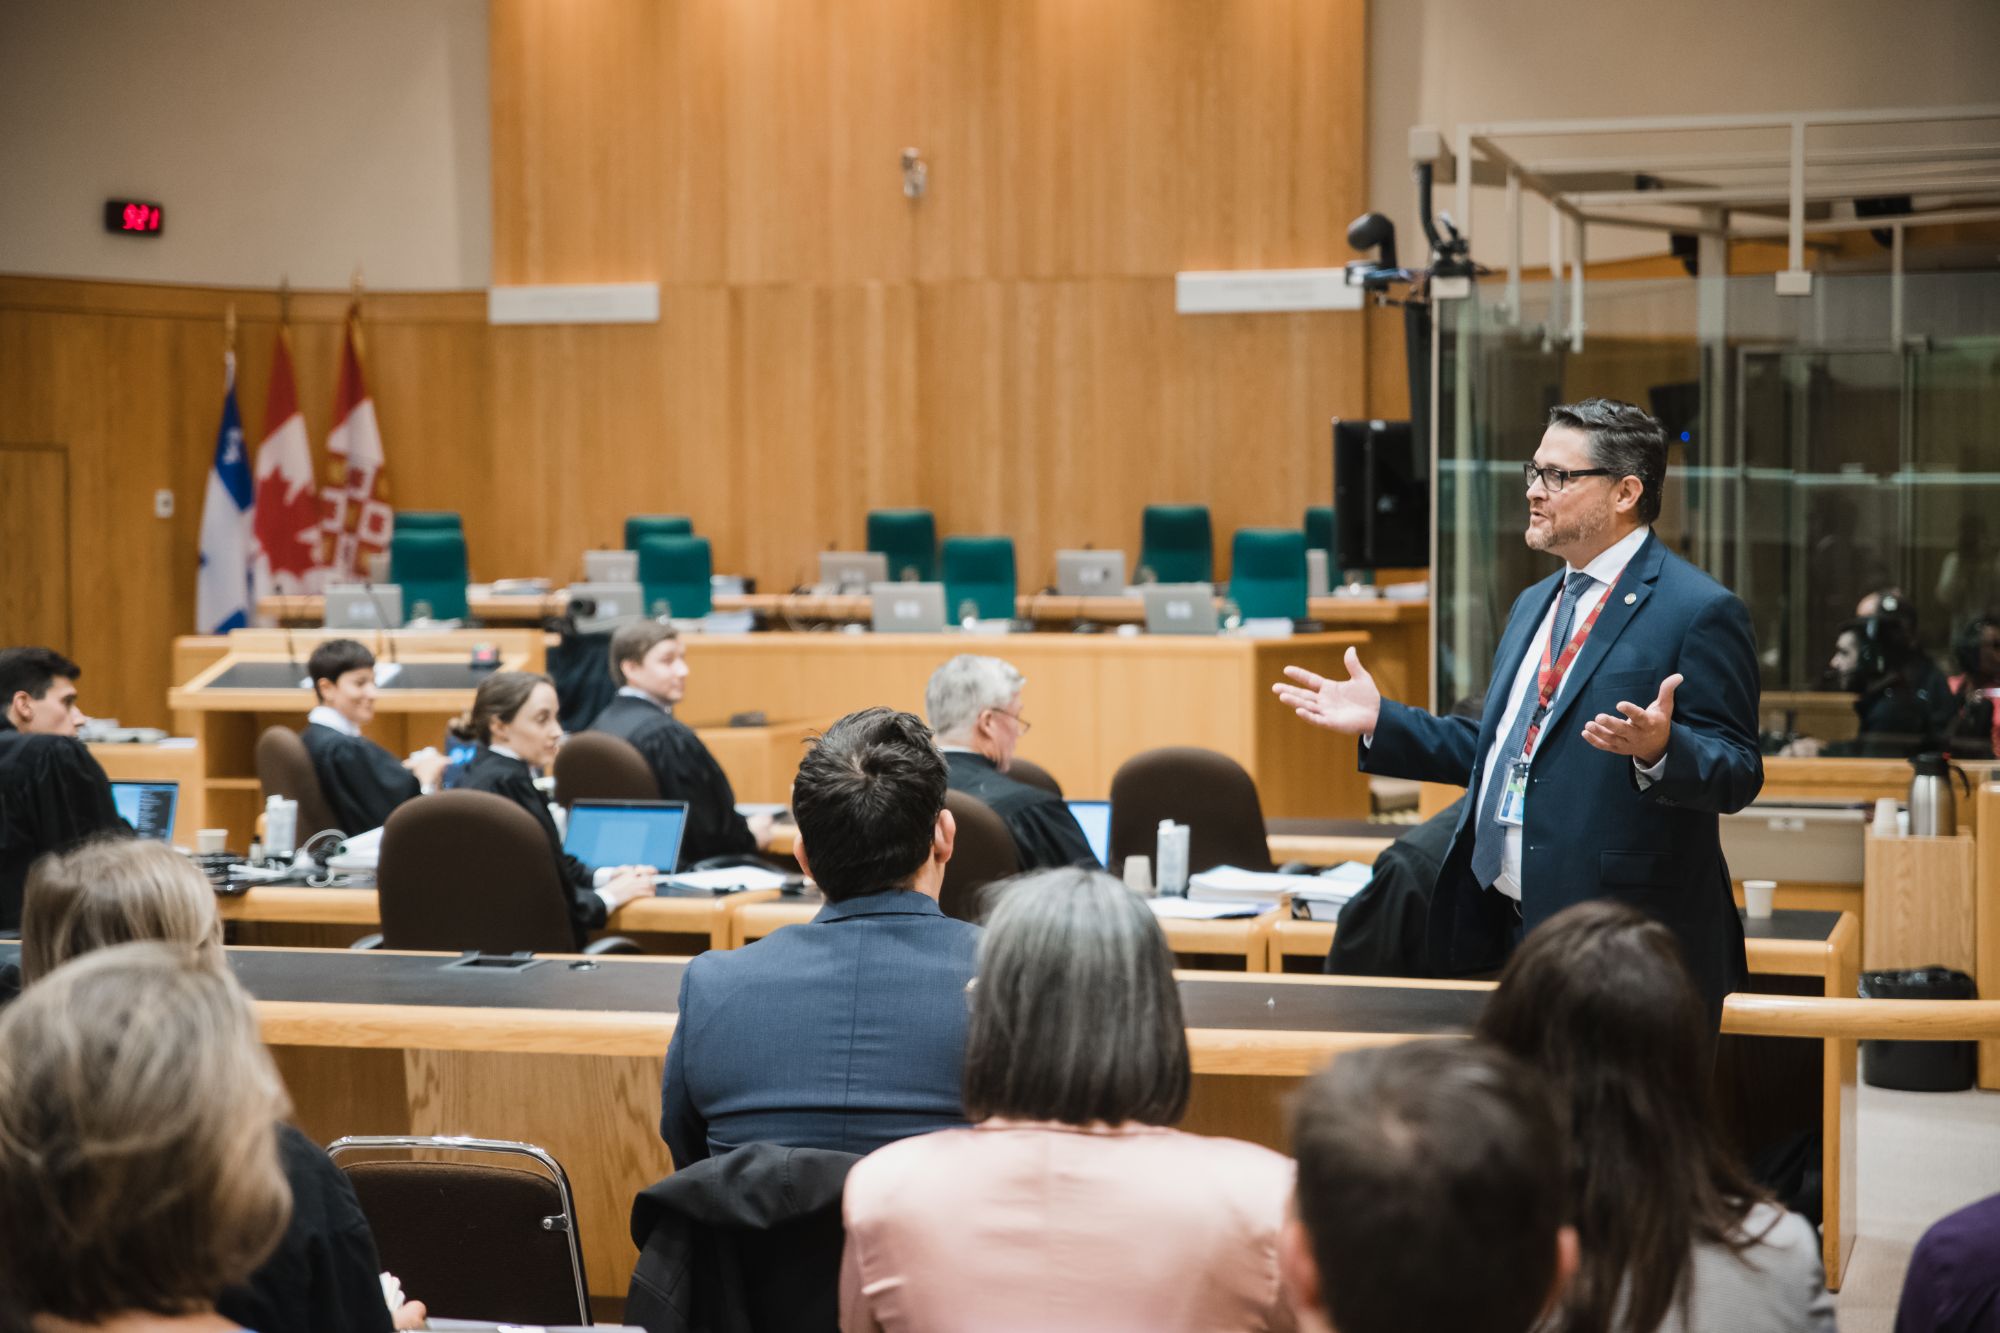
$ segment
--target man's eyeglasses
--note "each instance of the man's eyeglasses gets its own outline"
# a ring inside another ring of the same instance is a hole
[[[1032,724],[1019,714],[996,708],[986,710],[1010,718],[1017,727],[1020,734],[1024,736],[1030,732]]]
[[[1570,480],[1576,478],[1613,475],[1610,469],[1596,468],[1568,470],[1550,467],[1542,467],[1532,462],[1523,464],[1524,486],[1530,489],[1538,479],[1546,491],[1552,494],[1562,492]]]

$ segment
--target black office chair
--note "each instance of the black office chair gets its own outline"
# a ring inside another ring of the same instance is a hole
[[[1019,874],[1018,851],[1011,832],[999,815],[978,798],[956,791],[946,792],[946,808],[952,812],[957,829],[953,857],[946,865],[938,903],[946,915],[972,923],[981,920],[988,903],[982,900],[982,891],[991,883]]]
[[[422,1136],[355,1136],[338,1139],[327,1151],[348,1177],[374,1236],[381,1265],[436,1314],[525,1325],[589,1324],[588,1285],[577,1216],[566,1172],[553,1156],[535,1145],[503,1140]],[[518,1157],[541,1167],[541,1172],[476,1160],[439,1161],[437,1155]],[[423,1159],[340,1160],[368,1153],[423,1151]]]
[[[532,815],[504,797],[473,790],[448,790],[400,805],[384,826],[377,873],[382,948],[492,953],[577,951],[568,908],[568,894],[542,827]],[[620,935],[592,940],[583,953],[640,952],[638,944]]]
[[[1222,864],[1264,873],[1273,870],[1265,825],[1254,780],[1240,765],[1224,754],[1197,747],[1165,747],[1136,754],[1120,766],[1111,783],[1111,865],[1122,865],[1128,855],[1156,856],[1158,824],[1166,818],[1190,826],[1189,873],[1196,873]]]
[[[1060,798],[1063,794],[1060,785],[1048,771],[1037,764],[1017,755],[1011,759],[1007,774],[1019,782],[1042,789]]]
[[[607,733],[586,731],[568,737],[557,754],[553,767],[556,803],[567,809],[579,799],[614,800],[657,800],[661,798],[657,780],[648,762],[628,740]]]
[[[297,842],[301,845],[316,833],[333,829],[352,834],[366,831],[341,828],[324,795],[309,753],[298,733],[286,726],[271,726],[260,735],[255,748],[255,764],[263,798],[275,795],[298,802]]]

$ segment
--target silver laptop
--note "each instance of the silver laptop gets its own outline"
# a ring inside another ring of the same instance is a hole
[[[327,588],[324,599],[324,626],[333,629],[390,629],[402,627],[404,620],[402,587],[396,584],[377,583],[364,585],[338,585]]]
[[[1153,584],[1144,586],[1145,620],[1147,632],[1154,634],[1210,635],[1216,633],[1219,623],[1212,587],[1207,584]]]
[[[879,633],[940,633],[946,628],[944,586],[940,583],[900,583],[878,582],[870,587],[872,603],[872,628]]]
[[[587,633],[611,630],[626,622],[645,616],[645,603],[642,585],[635,580],[619,581],[577,583],[569,588],[570,604],[578,609],[575,621],[578,630]],[[577,605],[582,601],[593,603],[593,608],[587,612]]]
[[[1308,548],[1306,555],[1308,598],[1328,597],[1331,593],[1328,553],[1319,548]]]
[[[1056,580],[1058,594],[1065,596],[1121,596],[1126,586],[1126,563],[1123,551],[1075,550],[1059,550],[1056,554]]]
[[[636,551],[620,549],[587,550],[584,554],[585,581],[590,584],[626,584],[638,582],[638,555]]]
[[[874,585],[888,581],[887,555],[880,552],[825,551],[818,554],[820,587],[834,592],[859,594]]]

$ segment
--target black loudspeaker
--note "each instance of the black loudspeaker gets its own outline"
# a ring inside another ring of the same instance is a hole
[[[1333,431],[1337,556],[1340,569],[1420,568],[1429,566],[1430,484],[1427,440],[1420,445],[1407,421],[1333,420]]]

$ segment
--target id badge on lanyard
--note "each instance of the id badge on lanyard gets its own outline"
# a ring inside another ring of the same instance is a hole
[[[1508,827],[1522,827],[1525,821],[1525,809],[1532,762],[1542,723],[1553,702],[1561,682],[1589,635],[1622,575],[1622,567],[1562,653],[1550,663],[1552,643],[1545,643],[1542,665],[1538,673],[1538,688],[1535,709],[1525,736],[1523,753],[1508,761],[1495,814],[1496,823]]]

